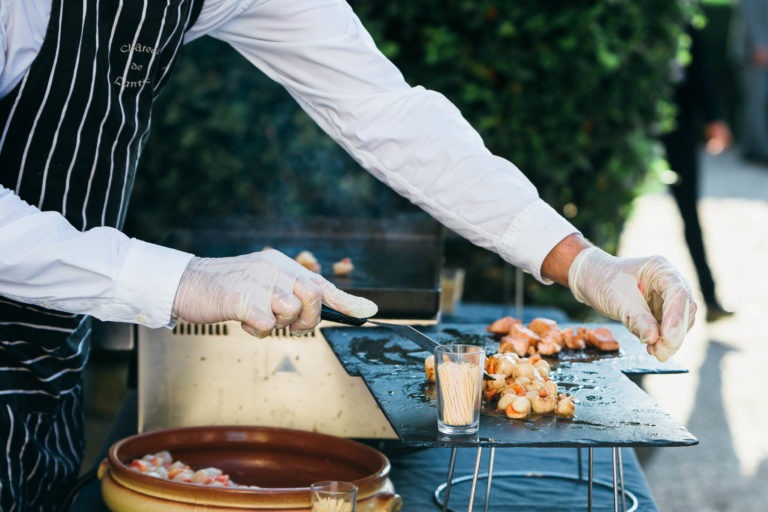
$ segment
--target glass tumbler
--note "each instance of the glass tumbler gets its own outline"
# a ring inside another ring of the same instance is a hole
[[[313,483],[310,487],[312,512],[355,512],[357,497],[357,486],[349,482],[333,481],[324,481]]]
[[[478,433],[482,393],[482,382],[485,359],[485,353],[483,347],[464,344],[439,345],[434,351],[435,359],[435,370],[437,397],[437,417],[438,431],[443,434],[456,435],[466,435]]]

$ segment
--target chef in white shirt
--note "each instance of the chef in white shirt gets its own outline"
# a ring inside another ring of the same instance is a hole
[[[303,109],[364,168],[455,232],[528,272],[541,282],[568,285],[576,298],[608,317],[620,320],[662,361],[675,353],[693,322],[696,306],[682,277],[661,257],[620,260],[589,244],[574,227],[540,199],[535,188],[513,164],[488,152],[478,134],[442,94],[407,84],[400,73],[381,53],[344,0],[83,0],[64,4],[64,0],[0,0],[0,437],[6,445],[6,460],[0,463],[0,510],[53,510],[77,474],[84,444],[81,411],[81,372],[88,358],[89,317],[156,327],[171,326],[177,317],[195,323],[237,320],[253,335],[262,336],[279,326],[301,333],[317,325],[321,301],[354,317],[374,316],[376,304],[345,293],[274,249],[230,258],[203,258],[127,237],[121,233],[139,156],[149,130],[152,105],[187,42],[205,35],[223,40],[289,92]]]

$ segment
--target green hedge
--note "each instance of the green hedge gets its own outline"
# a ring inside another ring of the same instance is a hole
[[[659,152],[654,138],[670,119],[670,63],[675,56],[689,3],[670,0],[593,0],[441,1],[393,2],[358,0],[352,4],[383,50],[402,69],[408,82],[439,90],[454,101],[483,136],[490,150],[515,162],[532,180],[545,200],[572,220],[593,241],[613,252],[631,205]],[[182,59],[153,121],[153,131],[136,185],[128,230],[145,238],[159,239],[169,226],[178,226],[182,219],[237,214],[313,215],[324,214],[372,216],[393,214],[414,208],[363,172],[302,114],[284,92],[250,67],[242,58],[213,40],[203,40],[186,47],[187,59]],[[466,297],[473,300],[500,300],[503,263],[495,256],[452,239],[448,248],[448,263],[468,268]],[[540,287],[529,278],[526,302],[559,305],[578,315],[572,299],[556,287]]]
[[[162,241],[170,229],[194,226],[202,219],[243,215],[284,217],[316,214],[385,215],[408,203],[364,172],[300,110],[284,90],[255,69],[228,46],[212,38],[203,38],[186,47],[171,81],[161,95],[154,113],[150,137],[141,161],[126,225],[126,232],[153,241]]]

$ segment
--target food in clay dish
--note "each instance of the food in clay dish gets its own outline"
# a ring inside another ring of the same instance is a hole
[[[609,328],[603,327],[590,328],[584,327],[569,327],[562,330],[554,320],[543,318],[535,318],[526,326],[518,319],[508,316],[496,320],[487,326],[486,331],[500,337],[499,346],[499,352],[506,353],[513,353],[521,357],[531,356],[537,354],[544,356],[554,356],[564,350],[584,350],[588,348],[593,348],[602,352],[614,352],[619,350],[619,345]]]
[[[537,354],[526,359],[510,352],[500,352],[486,358],[485,369],[492,378],[483,381],[483,399],[486,404],[495,404],[495,408],[509,418],[516,419],[523,419],[539,415],[554,415],[560,418],[573,418],[575,414],[575,402],[572,396],[559,391],[557,384],[550,378],[550,365]],[[427,380],[434,383],[434,355],[429,355],[424,362],[424,369]]]
[[[162,451],[152,454],[145,455],[140,459],[133,459],[129,466],[131,470],[155,477],[179,482],[220,487],[241,488],[256,488],[253,486],[239,485],[231,480],[228,474],[223,473],[221,469],[210,467],[194,470],[188,465],[180,461],[174,461],[169,451]]]

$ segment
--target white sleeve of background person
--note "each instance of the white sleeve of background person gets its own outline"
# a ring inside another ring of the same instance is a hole
[[[399,71],[379,51],[346,2],[342,0],[274,0],[267,2],[247,0],[208,0],[188,39],[207,34],[227,42],[270,77],[283,85],[309,115],[365,168],[376,177],[429,213],[446,226],[474,243],[497,253],[507,261],[526,270],[542,281],[540,267],[547,254],[562,239],[578,230],[540,199],[536,189],[515,165],[490,153],[479,136],[452,103],[439,93],[408,85]]]
[[[0,187],[0,295],[18,301],[61,311],[91,315],[102,320],[141,324],[153,327],[167,326],[171,320],[171,309],[180,278],[192,255],[129,238],[114,228],[99,227],[81,233],[56,212],[43,212],[23,201],[10,190]]]

